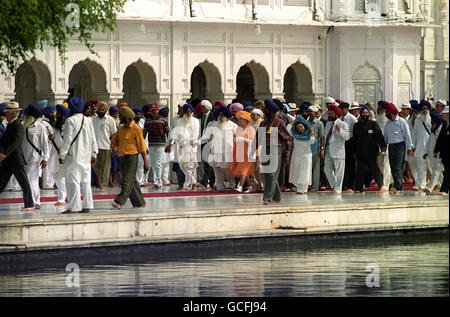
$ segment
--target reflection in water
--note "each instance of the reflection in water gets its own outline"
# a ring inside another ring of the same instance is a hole
[[[193,253],[189,256],[180,257],[175,254],[157,259],[148,254],[142,256],[124,257],[112,264],[96,259],[95,264],[81,264],[80,288],[67,288],[66,279],[69,273],[65,271],[65,266],[21,272],[12,272],[0,274],[0,296],[198,296],[235,296],[239,297],[258,296],[448,296],[449,262],[448,234],[437,234],[428,236],[352,239],[313,243],[302,240],[281,241],[249,248],[233,247],[214,248],[206,255]],[[365,271],[368,263],[379,267],[379,287],[370,288],[366,286],[366,278],[372,271]]]

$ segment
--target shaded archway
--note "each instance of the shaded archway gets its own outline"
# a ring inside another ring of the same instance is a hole
[[[191,76],[191,100],[198,98],[204,100],[202,99],[206,99],[212,101],[218,100],[218,99],[222,100],[224,96],[222,89],[221,75],[219,71],[215,65],[206,60],[203,62],[198,64],[193,70]]]
[[[74,65],[69,74],[69,98],[73,96],[77,96],[87,100],[95,98],[105,99],[107,98],[106,79],[106,73],[101,65],[93,61],[87,59]]]
[[[313,91],[312,82],[312,76],[310,71],[306,65],[296,62],[287,68],[284,78],[284,92],[286,101],[293,101],[300,104],[306,101],[313,103],[315,98]]]
[[[236,88],[237,98],[243,101],[254,101],[258,99],[271,99],[272,95],[270,91],[269,84],[269,76],[265,68],[261,64],[251,61],[240,68],[237,74],[236,79]]]
[[[51,75],[46,65],[34,58],[29,61],[25,62],[18,67],[15,78],[15,99],[21,106],[25,107],[30,104],[34,104],[41,100],[46,99],[52,102],[54,98],[54,95],[51,88]]]
[[[159,103],[159,96],[157,89],[156,75],[151,66],[139,59],[138,61],[133,63],[127,67],[123,76],[123,98],[118,102],[127,102],[132,107],[140,107],[146,104],[153,103]]]

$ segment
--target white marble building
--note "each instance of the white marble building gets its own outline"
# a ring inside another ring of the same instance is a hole
[[[221,99],[228,102],[237,97],[243,100],[250,100],[279,97],[287,100],[321,102],[324,96],[329,95],[349,101],[372,102],[382,99],[399,104],[410,99],[431,98],[448,98],[448,0],[220,0],[137,0],[126,4],[124,13],[119,15],[117,32],[113,33],[96,34],[93,39],[98,56],[92,55],[75,39],[70,42],[66,63],[62,64],[55,48],[47,48],[22,65],[16,74],[0,81],[0,100],[17,99],[23,106],[45,98],[54,103],[60,103],[71,95],[78,95],[85,99],[96,98],[115,104],[120,101],[126,101],[135,107],[154,102],[173,108],[191,98]]]

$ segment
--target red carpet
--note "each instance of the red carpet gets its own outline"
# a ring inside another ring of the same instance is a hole
[[[182,197],[208,196],[221,195],[234,195],[238,193],[234,191],[214,192],[198,191],[200,192],[179,192],[143,193],[144,198],[159,198]],[[0,198],[0,204],[18,204],[23,203],[23,198]],[[113,200],[116,196],[116,194],[104,194],[100,195],[93,195],[93,200]],[[49,196],[47,197],[41,197],[41,202],[57,202],[57,196]],[[364,191],[368,192],[378,191],[376,184],[372,183],[370,188],[369,188]],[[404,183],[404,190],[411,190],[413,185],[412,183]],[[322,192],[332,191],[328,189],[326,190],[320,190]]]

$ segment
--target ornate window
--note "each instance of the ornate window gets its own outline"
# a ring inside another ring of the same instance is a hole
[[[355,0],[355,13],[363,14],[364,13],[380,13],[380,11],[379,0]]]
[[[355,101],[359,101],[357,102],[366,104],[365,103],[369,102],[376,106],[377,102],[378,96],[378,91],[380,84],[380,77],[379,73],[375,67],[371,65],[366,61],[364,65],[357,68],[353,74],[352,80],[354,87],[354,93]]]
[[[401,68],[400,68],[398,76],[398,81],[397,88],[398,86],[397,97],[397,101],[398,105],[402,105],[403,103],[407,102],[412,99],[411,92],[411,87],[412,77],[411,72],[409,68],[405,62]]]

